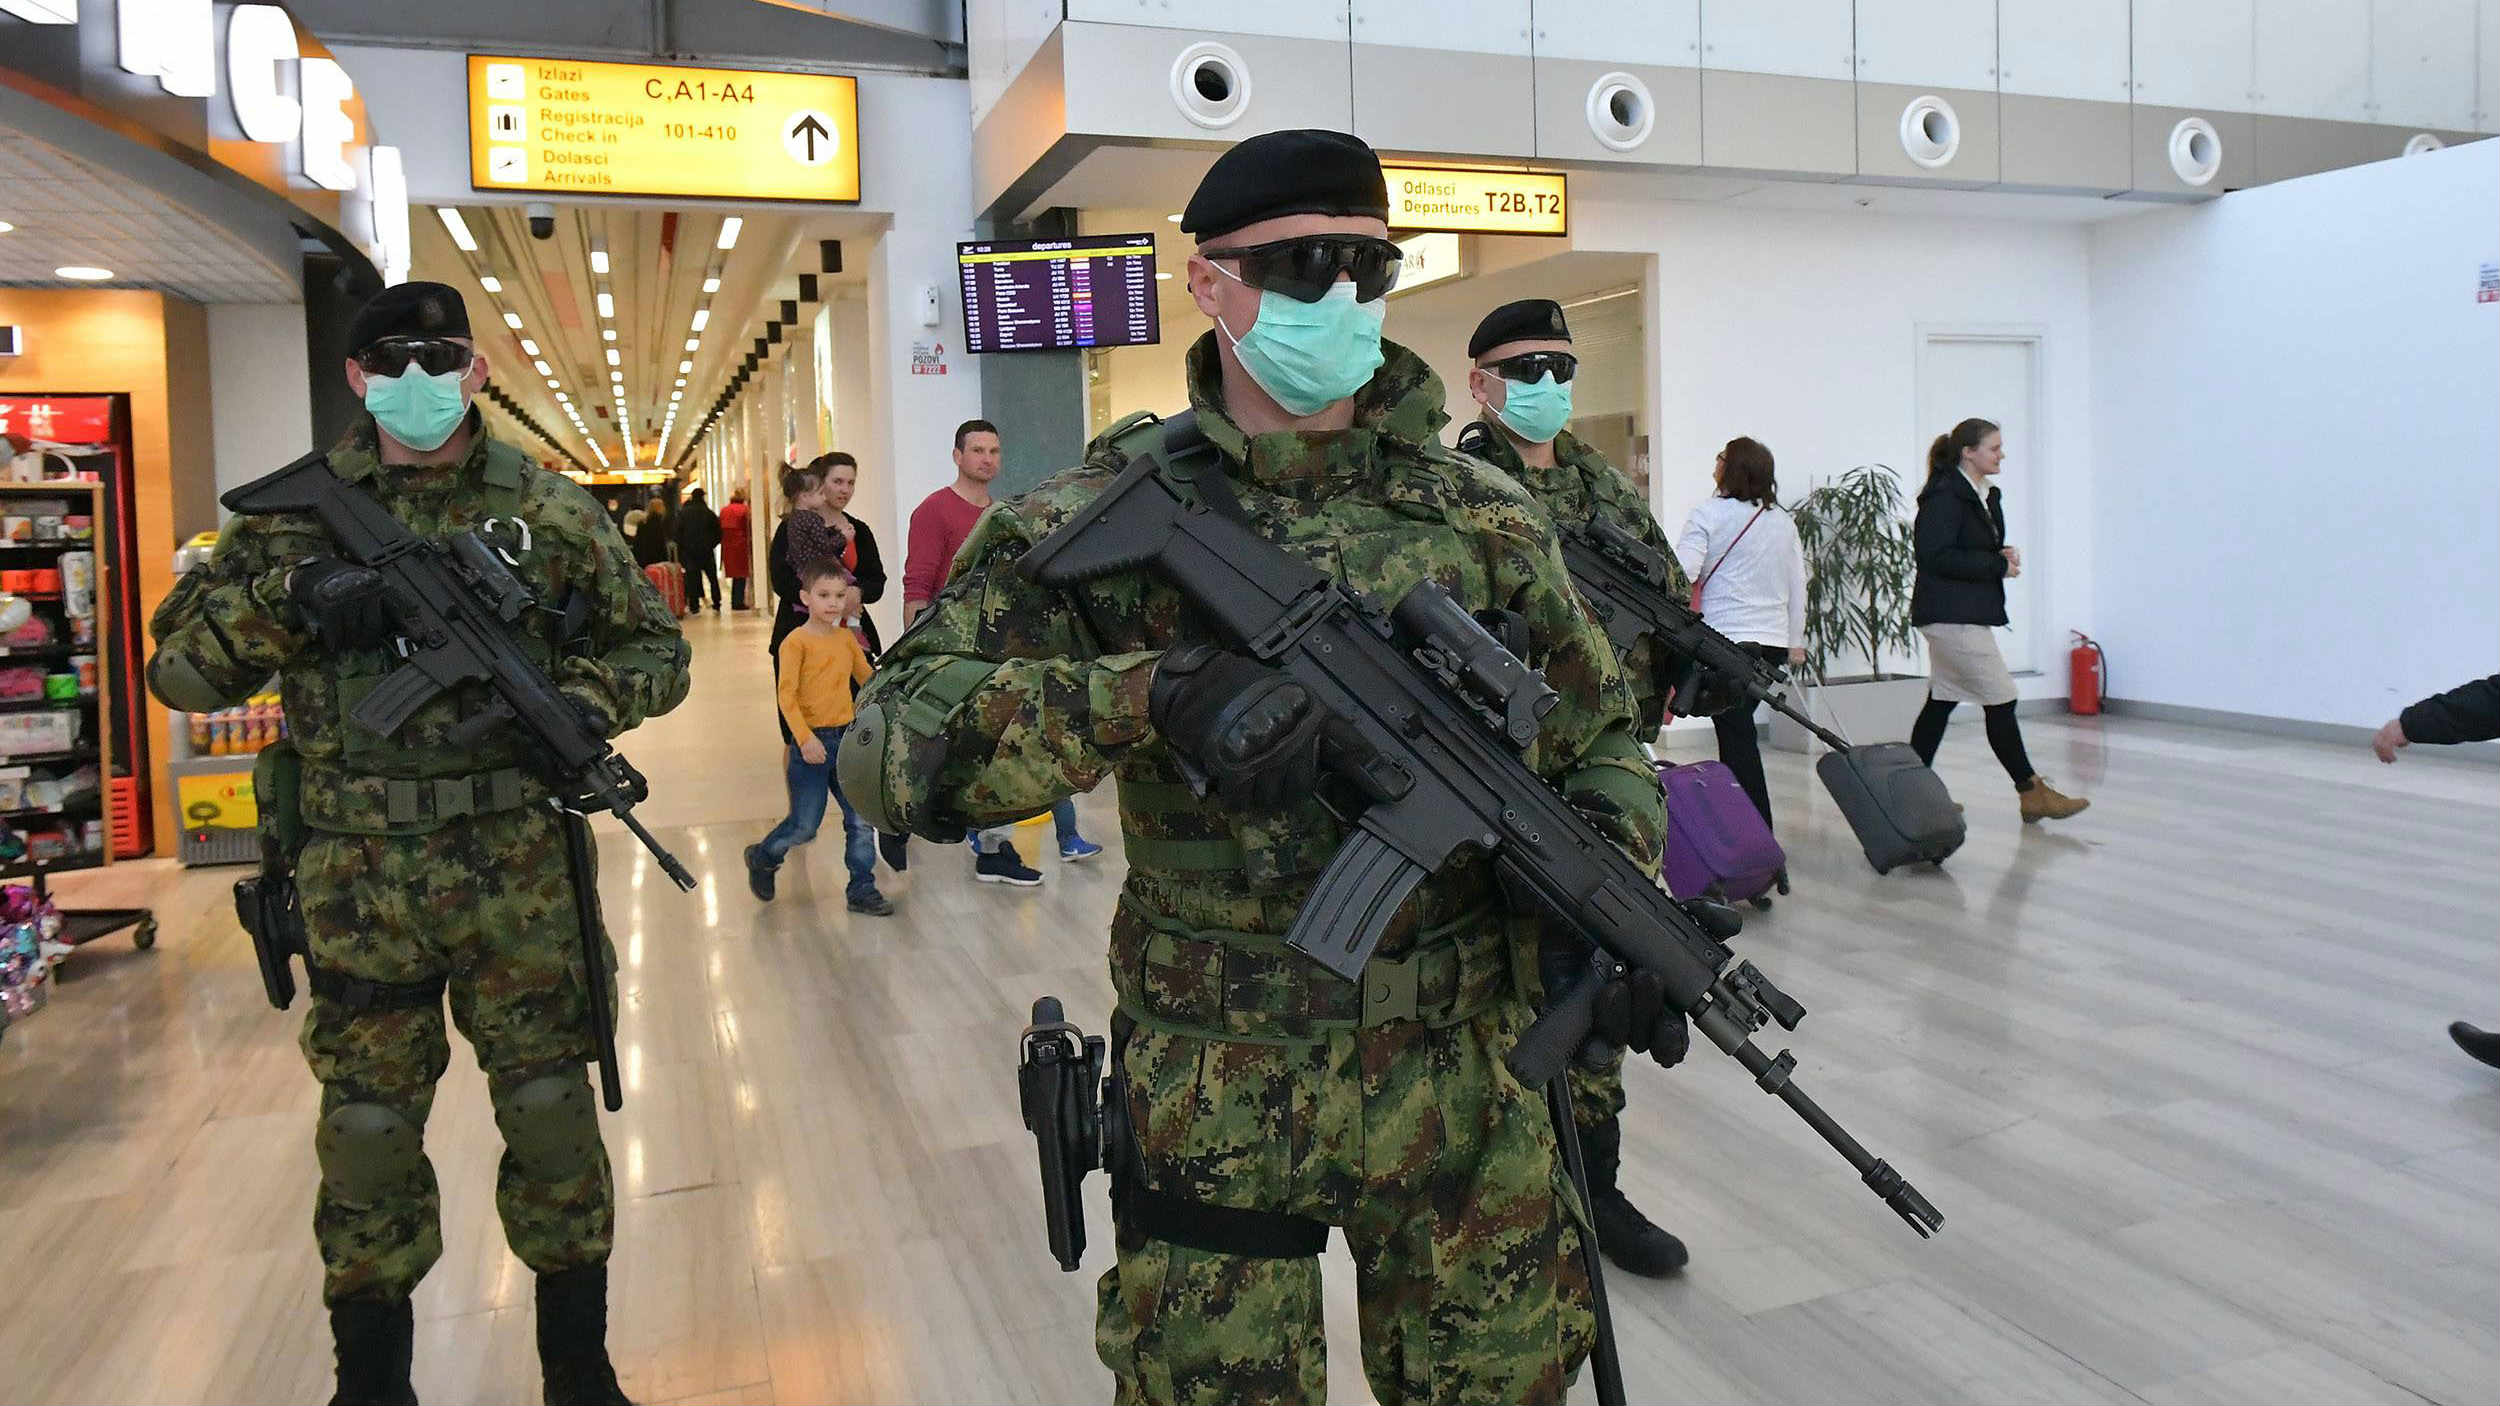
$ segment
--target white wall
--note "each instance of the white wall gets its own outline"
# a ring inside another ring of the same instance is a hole
[[[2038,463],[2008,466],[2007,494],[2041,494],[2042,538],[2024,544],[2042,641],[2061,641],[2067,628],[2092,629],[2093,461],[2090,264],[2086,230],[2081,226],[1784,210],[1690,203],[1583,200],[1574,216],[1577,249],[1652,254],[1657,262],[1647,281],[1655,403],[1651,414],[1653,506],[1672,531],[1709,492],[1712,459],[1725,440],[1748,434],[1773,449],[1784,501],[1860,463],[1883,462],[1897,469],[1909,496],[1923,480],[1925,447],[1946,426],[1919,423],[1916,376],[1922,326],[2019,326],[2039,331],[2043,360]],[[2025,698],[2064,696],[2063,670],[2017,680]]]
[[[888,639],[899,631],[904,532],[910,511],[930,493],[954,480],[950,439],[955,425],[982,413],[978,361],[966,353],[954,246],[974,236],[969,98],[961,81],[862,74],[860,81],[861,129],[893,135],[863,152],[862,191],[892,192],[893,222],[869,250],[866,404],[857,419],[844,411],[844,425],[865,429],[865,448],[853,446],[865,469],[873,463],[889,469],[892,497],[883,515],[860,514],[878,536],[897,584],[876,616]],[[911,375],[911,348],[920,339],[944,344],[947,375]],[[919,291],[935,289],[941,325],[921,325]]]
[[[314,448],[312,432],[305,310],[301,304],[213,304],[206,307],[215,486],[219,495],[275,471]],[[326,374],[341,374],[334,366]]]
[[[2475,302],[2477,265],[2500,260],[2500,143],[2485,142],[2237,193],[2215,203],[2106,226],[2092,236],[2098,574],[2093,600],[2117,698],[2331,724],[2374,726],[2417,697],[2491,671],[2500,652],[2500,304]]]

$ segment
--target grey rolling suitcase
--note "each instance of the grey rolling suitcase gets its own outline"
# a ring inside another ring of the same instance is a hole
[[[1881,875],[1902,864],[1924,861],[1939,863],[1958,849],[1966,837],[1965,822],[1940,777],[1904,742],[1862,745],[1827,753],[1816,763],[1819,776],[1858,839],[1870,865]]]

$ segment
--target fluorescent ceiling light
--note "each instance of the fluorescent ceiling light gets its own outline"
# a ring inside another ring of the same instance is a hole
[[[699,338],[690,337],[685,343],[683,349],[687,352],[691,353],[699,349],[700,342]]]
[[[547,379],[547,386],[552,390],[557,389],[561,383],[556,379],[551,377]]]
[[[602,329],[602,336],[604,341],[613,342],[618,340],[618,334],[613,328]]]
[[[94,266],[71,265],[58,267],[54,271],[55,276],[67,280],[90,282],[109,280],[115,276],[112,270]]]
[[[1167,221],[1178,225],[1184,217],[1182,213],[1173,213],[1166,216]]]
[[[672,402],[683,401],[683,391],[673,391],[671,398]]]
[[[677,369],[680,376],[690,373],[693,368],[693,363],[691,359],[687,359],[680,362]]]
[[[479,246],[458,210],[452,207],[437,207],[438,216],[458,248],[464,252],[476,252]]]
[[[594,245],[590,254],[590,265],[593,272],[602,275],[608,274],[610,270],[609,255],[603,246]]]
[[[623,378],[623,373],[619,370],[612,370],[610,374],[612,382],[622,383]]]
[[[702,285],[702,291],[706,294],[716,293],[719,289],[721,281],[717,275],[707,276]]]
[[[715,248],[725,251],[734,249],[742,229],[743,221],[741,217],[731,216],[724,219]]]
[[[1170,281],[1173,276],[1170,272],[1158,271],[1155,276],[1157,281]]]
[[[606,290],[600,290],[596,295],[597,315],[604,320],[614,319],[614,303],[611,293]]]
[[[502,314],[507,325],[516,331],[522,329],[523,323],[519,315],[515,312],[507,311]]]
[[[542,377],[548,377],[552,375],[552,368],[546,360],[541,359],[534,362],[534,367]]]
[[[534,358],[540,356],[540,349],[534,341],[525,337],[520,342],[523,352],[527,355]]]
[[[679,376],[675,381],[675,385],[680,388],[684,387],[687,383],[687,378],[683,376]]]
[[[692,330],[699,333],[705,329],[708,323],[709,315],[709,309],[707,307],[697,309],[692,318]]]
[[[621,364],[621,354],[618,348],[610,347],[606,352],[608,363],[612,366],[617,366]]]
[[[480,287],[489,294],[499,294],[502,290],[502,285],[498,277],[490,275],[480,276]]]

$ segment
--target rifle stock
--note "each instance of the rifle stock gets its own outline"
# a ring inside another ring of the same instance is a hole
[[[1507,654],[1432,581],[1419,584],[1389,612],[1204,505],[1184,503],[1160,471],[1160,455],[1141,455],[1079,516],[1025,553],[1017,569],[1042,585],[1065,586],[1130,568],[1148,569],[1174,586],[1225,645],[1276,667],[1304,687],[1332,719],[1325,759],[1340,784],[1323,789],[1323,801],[1358,832],[1331,863],[1298,916],[1288,942],[1349,980],[1358,975],[1403,898],[1423,877],[1470,853],[1491,856],[1507,887],[1576,929],[1619,962],[1659,974],[1672,1003],[1839,1151],[1891,1208],[1924,1237],[1940,1227],[1942,1216],[1889,1166],[1871,1155],[1793,1083],[1791,1055],[1768,1056],[1749,1037],[1773,1017],[1759,972],[1726,973],[1734,957],[1524,762],[1517,719],[1536,715],[1541,677]],[[1453,650],[1454,617],[1474,633]]]

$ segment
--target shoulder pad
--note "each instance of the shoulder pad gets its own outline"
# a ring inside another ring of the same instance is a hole
[[[1455,446],[1458,451],[1466,454],[1480,456],[1491,443],[1492,430],[1480,419],[1472,422],[1458,435]]]

